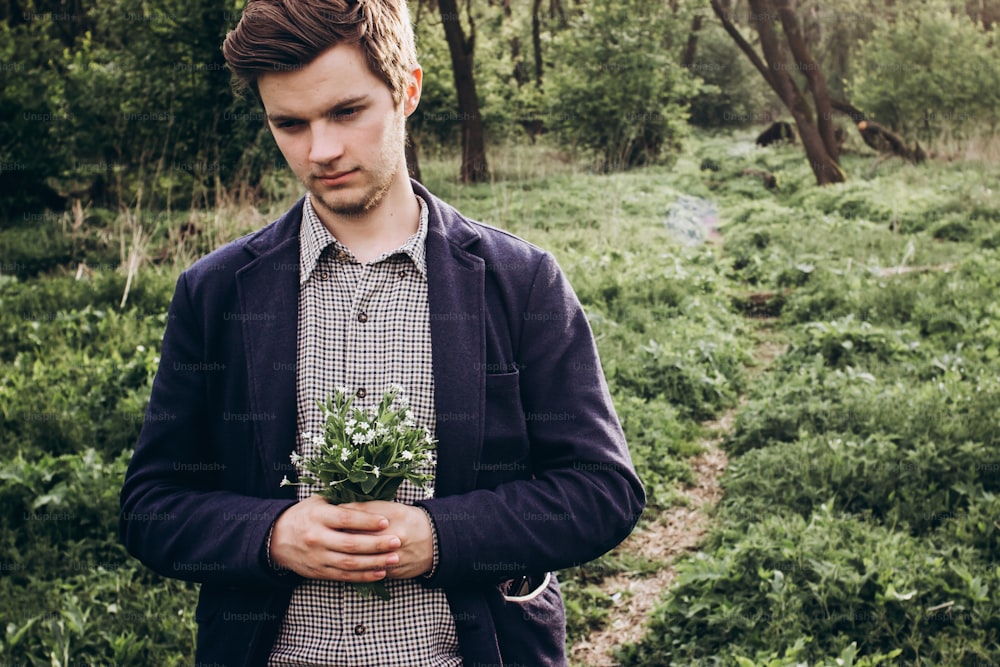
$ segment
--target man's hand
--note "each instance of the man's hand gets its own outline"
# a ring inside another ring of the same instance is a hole
[[[397,549],[398,563],[388,567],[388,577],[395,579],[407,579],[417,577],[430,571],[433,564],[433,531],[430,520],[425,511],[418,507],[395,502],[379,501],[345,504],[340,507],[360,510],[388,519],[388,526],[372,535],[385,538],[396,537],[401,541],[401,546]]]
[[[403,554],[410,559],[406,544],[414,539],[407,531],[413,529],[400,519],[400,513],[383,514],[369,507],[376,503],[360,503],[344,505],[331,505],[318,495],[314,495],[284,511],[275,522],[271,533],[270,554],[272,562],[307,578],[335,580],[349,582],[374,582],[385,578],[388,570],[400,566]],[[396,503],[378,503],[379,507],[395,508]],[[427,524],[427,519],[419,508],[409,508],[416,511]]]

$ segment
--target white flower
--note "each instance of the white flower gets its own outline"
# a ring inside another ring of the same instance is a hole
[[[313,437],[312,436],[311,432],[307,431],[303,431],[300,437],[304,440],[309,440]]]
[[[281,481],[279,485],[279,486],[283,487],[285,486],[292,485],[291,484],[290,480],[286,477],[288,476],[286,474]]]
[[[396,383],[391,383],[388,387],[386,393],[394,393],[399,394],[403,391],[403,387]]]
[[[342,448],[341,453],[341,461],[347,461],[349,458],[351,454],[350,450],[346,448]]]
[[[396,426],[396,432],[401,435],[406,433],[407,429],[406,425],[401,423]]]
[[[424,442],[429,445],[433,444],[434,440],[429,430],[425,427],[425,433]]]
[[[298,464],[302,459],[298,452],[294,451],[290,453],[290,459],[293,464]]]
[[[312,437],[312,444],[317,447],[321,447],[325,442],[324,438],[320,434]]]
[[[374,466],[372,471],[376,478],[379,478],[380,474],[380,470],[378,466]]]
[[[433,485],[429,485],[425,487],[425,498],[429,499],[434,497],[434,494],[435,490]]]
[[[141,353],[141,352],[145,352],[146,350],[145,346],[141,345],[137,345],[136,348],[137,351]]]
[[[335,391],[340,394],[345,395],[345,396],[351,393],[351,391],[348,387],[343,385],[338,385],[340,386],[335,387]]]
[[[364,444],[365,440],[365,434],[361,433],[356,433],[352,436],[352,440],[355,445],[360,445]]]
[[[376,434],[374,431],[370,431],[365,434],[365,444],[370,443],[376,438]]]
[[[363,431],[367,431],[369,429],[369,425],[365,422],[362,422],[358,424],[358,429]]]
[[[379,423],[375,431],[376,435],[379,437],[383,437],[389,434],[389,430],[383,423]]]
[[[401,458],[407,461],[411,461],[413,458],[413,453],[409,450],[404,450],[401,454]]]

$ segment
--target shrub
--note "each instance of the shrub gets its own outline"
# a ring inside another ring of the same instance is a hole
[[[661,161],[670,162],[676,157],[680,140],[686,133],[686,99],[697,89],[693,79],[678,66],[669,46],[674,35],[679,40],[679,23],[666,6],[654,6],[634,0],[619,2],[601,0],[594,3],[572,21],[571,27],[554,37],[552,50],[561,54],[545,85],[552,111],[547,114],[560,143],[590,151],[601,170],[616,171]]]
[[[984,562],[966,547],[942,547],[881,526],[840,516],[828,504],[807,517],[769,513],[755,523],[738,522],[718,531],[703,551],[683,562],[665,602],[653,612],[645,639],[626,647],[617,654],[623,665],[737,665],[737,656],[776,656],[793,649],[808,665],[839,654],[855,642],[860,656],[877,656],[899,651],[903,664],[965,665],[997,655],[1000,632],[993,611],[999,600],[995,576],[982,576]]]
[[[692,124],[702,127],[736,127],[759,123],[761,119],[768,118],[767,107],[779,105],[768,93],[755,67],[751,64],[729,36],[713,21],[709,21],[699,32],[695,59],[688,70],[703,81],[702,86],[690,100],[690,119]]]
[[[957,489],[969,487],[988,494],[1000,490],[995,471],[1000,468],[1000,459],[983,443],[940,440],[901,443],[886,435],[873,435],[863,440],[823,434],[748,452],[731,463],[724,484],[727,495],[722,504],[722,514],[751,522],[777,512],[796,513],[806,518],[822,504],[831,503],[845,512],[872,518],[889,528],[908,529],[914,535],[927,535],[967,514],[971,505],[986,499]]]
[[[59,456],[24,452],[0,466],[0,536],[0,560],[6,573],[0,580],[0,602],[5,610],[6,635],[0,640],[0,658],[11,664],[147,664],[178,665],[191,663],[195,626],[193,616],[198,589],[192,584],[160,578],[129,558],[117,538],[118,494],[131,451],[125,451],[107,460],[93,448],[78,453]]]
[[[966,139],[979,130],[995,133],[1000,122],[1000,63],[993,44],[994,35],[970,19],[962,12],[953,12],[940,1],[903,6],[894,20],[886,22],[874,30],[859,52],[858,66],[850,87],[853,101],[877,120],[907,134],[931,140],[945,134]]]

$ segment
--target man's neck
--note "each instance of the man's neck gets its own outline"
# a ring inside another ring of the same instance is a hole
[[[314,205],[321,221],[339,242],[351,250],[357,260],[363,263],[369,262],[384,253],[399,248],[419,229],[420,208],[408,178],[393,185],[378,206],[362,215],[342,216]]]

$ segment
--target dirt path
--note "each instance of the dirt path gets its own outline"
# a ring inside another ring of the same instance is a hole
[[[688,501],[686,505],[674,507],[660,515],[652,524],[632,533],[619,548],[664,563],[664,567],[651,576],[637,578],[622,574],[606,578],[598,587],[610,595],[622,594],[605,628],[573,644],[570,657],[573,664],[590,667],[614,667],[617,663],[609,654],[613,647],[638,641],[645,631],[646,619],[676,575],[675,569],[670,565],[681,554],[695,549],[701,542],[709,523],[708,511],[722,498],[719,479],[727,464],[726,454],[718,447],[718,438],[706,443],[706,450],[689,461],[697,479],[694,485],[681,491]],[[734,417],[734,409],[719,420],[720,427]]]
[[[722,497],[720,478],[729,461],[719,445],[732,428],[738,408],[732,408],[717,420],[706,424],[712,435],[703,442],[704,451],[689,461],[695,476],[695,484],[680,491],[688,503],[665,511],[651,524],[634,533],[618,548],[664,564],[654,575],[639,577],[623,574],[607,577],[598,587],[609,595],[621,594],[606,626],[573,644],[569,658],[572,664],[582,667],[614,667],[618,664],[610,654],[614,647],[639,641],[643,637],[648,616],[676,576],[674,562],[680,555],[698,549],[709,526],[711,510]],[[765,326],[758,329],[758,341],[753,354],[756,365],[748,371],[752,378],[764,372],[771,362],[785,351],[785,345],[774,340]]]

